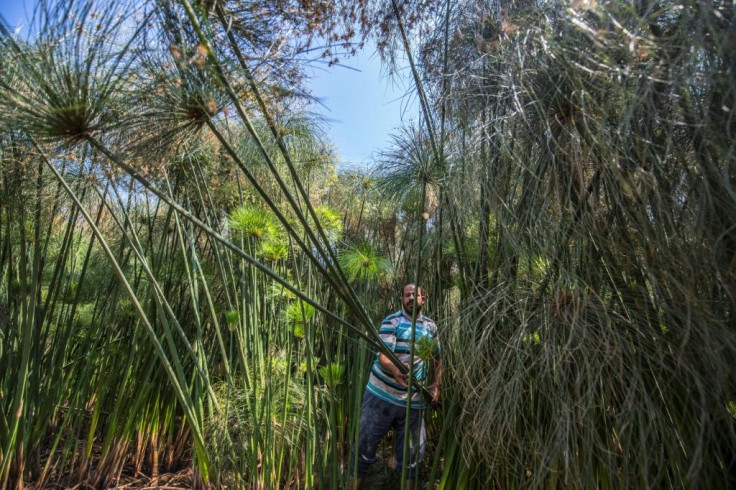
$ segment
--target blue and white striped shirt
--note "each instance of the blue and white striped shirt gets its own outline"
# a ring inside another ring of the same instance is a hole
[[[412,321],[411,316],[402,310],[384,318],[379,332],[380,338],[389,349],[393,351],[402,363],[408,364],[410,360],[410,354]],[[387,371],[380,365],[378,352],[372,368],[366,389],[374,395],[390,403],[405,407],[407,395],[407,389],[399,384],[391,373]],[[427,336],[431,342],[437,339],[437,326],[428,316],[421,315],[416,319],[415,342]],[[427,362],[415,354],[413,377],[423,383],[427,377]],[[415,386],[412,396],[412,408],[422,408],[424,404],[421,394]]]

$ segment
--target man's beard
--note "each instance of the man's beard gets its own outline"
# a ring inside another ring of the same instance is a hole
[[[409,315],[411,316],[412,314],[412,303],[410,303],[404,307],[404,311]],[[420,312],[421,312],[422,306],[417,304],[414,311],[415,311],[417,316],[419,316]]]

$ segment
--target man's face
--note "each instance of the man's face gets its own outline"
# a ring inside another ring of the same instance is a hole
[[[409,284],[404,287],[403,292],[401,299],[403,308],[406,313],[410,315],[413,313],[414,304],[414,300],[415,290],[417,291],[416,306],[416,314],[418,315],[422,308],[424,301],[423,291],[419,287],[417,290],[413,284]]]

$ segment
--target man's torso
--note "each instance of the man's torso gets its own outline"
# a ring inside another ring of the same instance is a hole
[[[412,324],[411,317],[402,310],[387,317],[383,321],[379,333],[386,346],[393,351],[402,363],[409,364],[411,355],[411,338]],[[381,366],[377,355],[372,367],[367,388],[372,394],[388,402],[402,406],[406,404],[407,389],[401,386],[392,375]],[[434,322],[427,316],[423,315],[416,320],[415,335],[414,378],[423,383],[427,377],[427,362],[418,355],[417,351],[427,351],[426,347],[418,350],[417,345],[434,342],[437,338],[437,328]],[[422,404],[421,395],[415,388],[412,398],[412,408],[421,408]]]

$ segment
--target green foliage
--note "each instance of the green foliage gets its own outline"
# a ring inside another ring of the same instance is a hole
[[[333,388],[341,383],[344,375],[345,369],[345,365],[338,363],[330,363],[330,364],[323,366],[319,368],[319,373],[323,380],[329,387]]]
[[[292,332],[295,338],[300,340],[303,339],[306,333],[306,329],[304,323],[293,323],[292,328]]]
[[[264,258],[267,262],[275,262],[285,260],[288,256],[288,247],[283,241],[279,241],[277,236],[276,238],[270,239],[262,244],[258,252],[259,256]]]
[[[340,265],[343,270],[350,281],[362,280],[372,282],[384,282],[391,279],[393,271],[392,265],[388,259],[379,255],[371,244],[367,242],[363,242],[356,247],[344,249],[340,250],[338,257]]]
[[[265,473],[276,468],[255,468],[250,462],[264,458],[266,454],[273,452],[289,464],[295,464],[308,432],[304,421],[308,392],[303,377],[291,377],[288,360],[284,350],[274,354],[268,365],[250,367],[253,373],[265,368],[268,376],[266,383],[260,382],[256,376],[249,380],[237,378],[229,382],[222,382],[214,387],[220,409],[208,420],[207,439],[219,473],[219,485],[238,486],[250,481],[265,481],[270,476]]]
[[[431,359],[439,355],[439,344],[437,338],[431,339],[428,337],[419,337],[415,342],[414,346],[416,355],[421,359],[426,361]]]
[[[733,400],[729,400],[726,406],[727,411],[732,417],[736,418],[736,404]]]
[[[572,2],[570,11],[551,4],[537,12],[518,3],[498,19],[480,15],[482,5],[469,1],[455,19],[458,33],[449,39],[456,55],[448,60],[453,78],[434,79],[435,87],[456,95],[441,102],[456,125],[447,133],[448,145],[458,151],[457,171],[446,179],[457,207],[449,218],[463,227],[450,238],[478,233],[480,271],[464,273],[458,261],[460,290],[469,291],[451,330],[449,361],[464,411],[460,419],[464,452],[495,475],[486,477],[502,487],[654,487],[729,486],[727,470],[718,463],[733,445],[734,424],[721,413],[734,388],[722,380],[734,376],[725,352],[735,352],[736,339],[727,326],[733,306],[725,284],[717,282],[732,259],[733,221],[705,217],[736,209],[736,200],[723,193],[722,181],[733,158],[711,102],[727,84],[719,68],[734,65],[719,45],[728,35],[699,2],[631,5]],[[690,72],[711,67],[705,85],[695,88]],[[671,35],[700,52],[695,57],[673,48]],[[662,448],[656,455],[641,449],[654,446]],[[660,67],[667,65],[667,76],[659,79]],[[463,243],[453,239],[453,254]],[[466,220],[477,220],[476,233]]]
[[[303,326],[311,320],[314,315],[315,311],[314,307],[301,301],[295,301],[288,304],[285,311],[287,321],[293,325],[298,325]]]
[[[333,207],[326,205],[315,206],[315,214],[330,243],[338,240],[342,233],[342,224],[341,213]]]
[[[293,292],[285,288],[281,284],[272,283],[269,289],[269,296],[277,301],[284,302],[291,302],[297,299]],[[287,272],[287,278],[290,276]]]
[[[377,340],[374,317],[394,309],[397,285],[411,276],[428,292],[427,313],[439,320],[445,378],[442,410],[429,417],[433,475],[428,488],[727,488],[733,486],[733,449],[736,445],[734,295],[736,238],[733,8],[723,2],[527,2],[431,1],[365,10],[366,2],[328,2],[311,9],[286,9],[280,2],[267,2],[256,12],[235,2],[183,2],[136,2],[98,11],[92,2],[42,2],[24,40],[0,26],[0,361],[0,455],[0,487],[20,486],[31,475],[35,487],[111,486],[124,468],[154,477],[175,462],[195,468],[192,486],[313,488],[338,484],[354,437],[369,360],[364,339]],[[412,57],[423,118],[397,135],[375,171],[337,171],[319,120],[296,113],[300,61],[314,38],[348,42],[356,19],[375,34],[382,54],[403,45]],[[436,355],[436,344],[418,341],[416,354],[428,360]]]
[[[299,371],[304,374],[307,372],[308,364],[306,360],[300,363],[299,367]],[[311,360],[311,365],[313,366],[317,366],[319,362],[319,358],[315,357],[314,356]]]
[[[268,240],[277,241],[281,235],[278,224],[271,213],[259,206],[249,205],[237,207],[230,213],[230,224],[233,229],[241,231],[248,237],[260,242]]]
[[[240,313],[236,310],[229,310],[225,312],[225,318],[228,329],[232,331],[237,328],[240,322]]]

